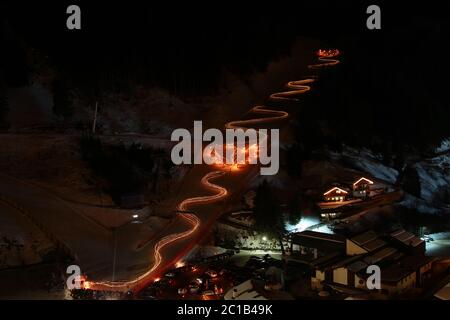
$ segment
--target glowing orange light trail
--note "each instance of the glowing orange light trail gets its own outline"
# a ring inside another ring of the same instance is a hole
[[[245,130],[252,126],[283,120],[289,117],[289,113],[285,111],[268,109],[263,106],[255,106],[248,112],[263,115],[268,117],[260,117],[247,120],[240,120],[228,122],[225,126],[226,129],[241,129]],[[305,79],[287,82],[287,88],[291,90],[271,94],[269,98],[276,101],[298,101],[298,96],[311,90],[310,84],[316,81],[316,76],[312,76]],[[321,49],[316,52],[321,63],[317,64],[313,64],[308,66],[309,69],[319,69],[325,67],[337,65],[340,61],[332,58],[336,57],[341,53],[336,49],[331,49],[327,50]],[[252,145],[247,148],[257,147],[258,146]],[[266,135],[263,139],[267,139]]]
[[[221,199],[227,196],[228,192],[225,188],[211,183],[210,180],[218,178],[226,173],[222,171],[213,171],[204,176],[201,181],[202,185],[209,190],[216,192],[215,194],[208,196],[203,196],[186,199],[179,204],[177,208],[179,212],[179,216],[187,222],[192,227],[186,231],[169,235],[164,237],[154,245],[154,263],[151,269],[150,269],[145,273],[133,280],[121,282],[95,282],[96,285],[110,288],[121,289],[127,289],[139,283],[139,281],[146,279],[160,266],[162,259],[161,250],[170,243],[183,239],[194,233],[200,225],[200,221],[195,214],[186,212],[190,206],[212,203]]]
[[[186,231],[165,236],[154,245],[154,262],[152,267],[142,275],[130,281],[102,282],[90,282],[90,287],[98,286],[118,290],[128,290],[144,280],[150,280],[153,273],[161,264],[163,260],[161,250],[169,244],[187,237],[194,233],[200,226],[201,221],[195,214],[186,212],[190,206],[204,205],[221,200],[228,195],[228,190],[225,188],[210,182],[210,180],[218,178],[226,174],[226,171],[212,171],[205,175],[201,181],[202,185],[207,189],[215,192],[215,194],[208,196],[203,196],[185,199],[176,207],[180,211],[179,216],[192,227]],[[254,106],[249,112],[267,116],[266,117],[243,120],[232,121],[225,124],[225,128],[230,129],[245,129],[251,126],[269,123],[286,119],[290,114],[285,111],[267,109],[263,106]],[[311,90],[310,84],[316,81],[316,77],[310,77],[302,80],[290,81],[286,86],[291,90],[272,94],[270,100],[290,100],[297,101],[297,96]],[[341,53],[336,49],[330,50],[319,50],[317,54],[321,63],[307,66],[310,69],[317,69],[338,64],[340,60],[332,59],[336,57]],[[232,171],[240,170],[238,164],[223,165],[223,168],[228,168]],[[258,148],[258,146],[252,145],[247,148],[246,152],[251,148]],[[158,281],[159,277],[152,280]]]
[[[336,57],[341,54],[340,53],[338,49],[331,49],[327,50],[321,49],[316,52],[316,53],[319,57],[319,61],[323,63],[310,65],[307,67],[310,69],[318,69],[324,67],[333,66],[339,64],[340,62],[338,59],[332,59]]]

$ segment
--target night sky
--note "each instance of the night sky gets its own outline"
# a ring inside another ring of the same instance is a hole
[[[358,131],[364,130],[369,138],[375,134],[391,141],[427,146],[450,134],[446,120],[449,116],[445,98],[448,65],[445,61],[446,43],[449,39],[448,4],[429,3],[426,8],[417,4],[396,1],[396,5],[380,3],[382,11],[382,30],[368,30],[365,25],[367,3],[317,2],[313,1],[268,3],[212,2],[208,3],[156,4],[139,1],[113,3],[107,2],[77,1],[82,10],[82,31],[69,31],[65,27],[67,1],[23,3],[15,1],[2,3],[2,73],[5,83],[14,86],[26,84],[34,67],[28,58],[31,48],[47,56],[61,77],[72,86],[88,94],[106,90],[122,90],[131,83],[162,87],[171,91],[175,79],[183,85],[183,96],[198,96],[216,93],[223,67],[244,78],[256,70],[263,71],[271,61],[289,53],[298,37],[318,39],[327,47],[338,47],[342,52],[342,65],[334,79],[323,85],[330,91],[315,102],[326,108],[339,109],[339,125],[330,125],[338,138],[345,142],[356,139],[346,128],[354,124]],[[323,115],[312,114],[315,120]],[[334,117],[327,122],[336,122]]]

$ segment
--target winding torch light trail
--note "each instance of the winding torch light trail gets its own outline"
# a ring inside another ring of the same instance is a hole
[[[185,211],[191,206],[203,204],[208,204],[219,200],[227,196],[228,192],[225,188],[214,184],[210,182],[211,179],[215,179],[224,175],[227,172],[221,171],[212,171],[204,176],[201,181],[202,185],[206,188],[212,191],[217,192],[213,195],[209,196],[203,196],[192,198],[188,198],[181,202],[178,206],[178,211]]]
[[[154,245],[154,263],[151,269],[133,280],[121,282],[90,282],[90,286],[95,285],[108,288],[126,290],[136,285],[143,280],[147,280],[152,274],[161,264],[163,260],[161,253],[162,249],[169,244],[187,237],[194,233],[200,225],[200,220],[195,214],[187,212],[188,208],[192,206],[211,203],[226,197],[228,193],[226,189],[210,182],[210,180],[218,178],[224,175],[227,172],[221,171],[214,171],[207,174],[202,178],[201,183],[207,189],[216,192],[215,194],[208,196],[203,196],[186,199],[179,204],[177,208],[180,217],[192,227],[184,232],[169,235],[164,237]]]
[[[225,124],[225,129],[241,129],[245,130],[253,126],[283,120],[289,117],[289,113],[285,111],[268,109],[264,106],[256,106],[249,110],[250,113],[259,114],[265,116],[246,120],[242,120],[232,121]],[[310,84],[314,83],[318,78],[315,76],[311,76],[304,79],[287,82],[286,87],[291,90],[271,94],[269,98],[273,101],[299,101],[298,96],[311,90]],[[321,63],[308,65],[308,68],[314,70],[339,64],[341,62],[335,58],[341,53],[336,49],[323,50],[325,49],[319,49],[316,53],[320,62]],[[264,140],[268,138],[266,134],[263,138]],[[255,147],[257,146],[249,146],[249,148]]]
[[[183,232],[171,234],[164,237],[155,244],[154,249],[154,262],[152,267],[142,275],[130,281],[100,282],[89,282],[90,287],[95,287],[106,288],[117,290],[128,290],[134,288],[142,281],[158,281],[153,274],[161,265],[163,261],[161,250],[169,244],[190,236],[200,227],[201,221],[194,213],[187,212],[190,206],[205,205],[224,199],[228,194],[228,190],[221,186],[211,183],[210,180],[216,179],[226,174],[229,171],[213,171],[206,174],[201,180],[202,185],[209,190],[215,192],[213,195],[188,198],[184,200],[177,206],[178,216],[190,225],[189,229]],[[285,111],[268,109],[263,106],[256,106],[249,110],[252,113],[263,115],[268,117],[252,118],[254,119],[232,121],[225,124],[225,129],[247,129],[253,126],[283,120],[289,117],[289,113]],[[298,96],[311,90],[310,84],[316,81],[317,76],[312,76],[305,79],[287,82],[288,91],[280,92],[270,95],[270,99],[276,101],[298,101]],[[320,50],[316,52],[320,63],[309,65],[308,68],[313,70],[336,65],[340,62],[335,58],[341,53],[336,49],[329,50]],[[231,168],[237,168],[235,163]],[[255,146],[249,146],[250,149]]]

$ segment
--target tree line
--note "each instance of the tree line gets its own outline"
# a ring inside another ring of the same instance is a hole
[[[109,193],[114,201],[119,204],[121,196],[128,194],[134,194],[138,193],[143,194],[147,192],[154,193],[158,191],[159,186],[163,181],[171,178],[171,172],[173,165],[168,156],[162,149],[147,147],[134,143],[127,147],[123,145],[118,146],[114,145],[106,145],[102,143],[100,139],[89,134],[84,134],[80,140],[80,152],[83,160],[86,161],[93,174],[99,179],[104,181],[103,185],[101,184],[105,191]]]

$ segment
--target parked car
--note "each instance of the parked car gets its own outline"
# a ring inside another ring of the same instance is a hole
[[[189,270],[191,271],[195,271],[199,268],[195,265],[189,265]]]
[[[212,278],[218,277],[216,276],[218,275],[216,271],[212,270],[208,270],[204,273],[207,275]]]
[[[200,288],[199,286],[195,285],[190,285],[189,287],[189,291],[191,294],[195,294],[198,293],[198,292]]]
[[[202,278],[197,278],[192,282],[198,285],[202,285],[200,284],[204,283],[204,279]]]
[[[432,237],[428,235],[424,235],[421,239],[426,242],[430,242],[435,240],[432,238]]]
[[[186,288],[178,288],[178,294],[181,295],[185,295],[188,291],[188,289]]]

